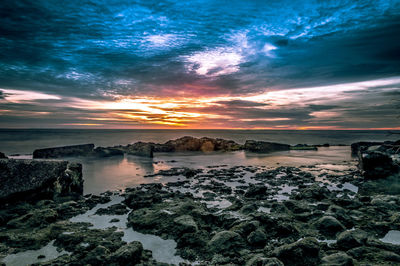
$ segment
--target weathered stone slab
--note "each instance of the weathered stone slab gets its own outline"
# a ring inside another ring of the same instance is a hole
[[[264,153],[279,151],[283,151],[290,150],[290,145],[286,144],[274,143],[270,142],[247,140],[244,145],[244,149],[247,151],[255,152]]]
[[[60,195],[66,195],[75,193],[82,194],[83,190],[82,165],[77,163],[70,163],[66,161],[25,160],[5,159],[0,159],[0,202],[4,202],[16,200],[24,200],[37,197],[54,197]]]
[[[33,158],[59,158],[64,157],[83,156],[87,156],[92,154],[94,148],[94,144],[83,144],[81,145],[75,145],[59,147],[47,148],[42,149],[38,149],[33,152]]]

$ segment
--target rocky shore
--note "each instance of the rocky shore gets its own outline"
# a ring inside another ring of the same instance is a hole
[[[330,145],[314,145],[300,144],[293,146],[286,144],[252,140],[248,140],[243,144],[239,144],[231,140],[208,138],[209,137],[197,138],[186,136],[174,140],[170,140],[164,143],[142,142],[137,142],[132,144],[109,147],[97,147],[93,144],[84,144],[50,148],[38,149],[33,152],[33,158],[47,158],[80,157],[102,157],[119,156],[127,154],[152,158],[156,152],[168,153],[171,152],[226,152],[242,150],[261,153],[268,153],[278,151],[299,150],[317,150],[317,147]]]
[[[36,265],[166,265],[170,264],[227,265],[396,265],[400,263],[400,188],[395,189],[399,179],[397,146],[400,142],[374,144],[360,144],[357,153],[358,166],[351,161],[338,165],[304,165],[300,167],[245,166],[229,167],[222,165],[215,165],[200,169],[176,168],[158,172],[156,176],[175,175],[178,181],[164,184],[157,183],[145,184],[119,192],[106,192],[99,196],[95,195],[63,194],[52,198],[19,201],[12,204],[3,204],[0,210],[0,261],[10,266],[33,249]],[[207,141],[201,141],[192,146],[173,143],[177,147],[198,151],[202,147],[213,147]],[[232,143],[220,142],[219,147],[238,148]],[[385,185],[390,187],[389,191],[381,189]],[[12,161],[3,158],[0,162]]]

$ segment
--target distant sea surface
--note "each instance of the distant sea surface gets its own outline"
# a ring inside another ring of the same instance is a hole
[[[140,141],[161,143],[184,136],[220,138],[233,140],[239,143],[243,143],[247,140],[258,140],[294,144],[304,143],[311,144],[350,144],[357,141],[372,141],[395,140],[400,138],[400,135],[390,135],[388,131],[325,131],[307,130],[303,131],[295,130],[136,130],[70,129],[0,129],[0,152],[8,154],[31,154],[35,149],[40,148],[89,143],[93,143],[97,146],[105,146],[124,145]]]

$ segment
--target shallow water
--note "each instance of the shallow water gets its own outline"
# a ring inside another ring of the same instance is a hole
[[[36,263],[42,262],[46,262],[61,256],[65,254],[69,254],[71,253],[63,250],[59,252],[54,245],[54,239],[45,246],[40,249],[36,250],[31,250],[18,253],[14,254],[7,255],[2,261],[7,266],[17,266],[30,265]],[[41,259],[37,259],[39,255],[44,255],[45,257]]]
[[[351,161],[350,147],[346,146],[334,146],[336,147],[321,148],[317,151],[291,151],[262,154],[248,153],[243,151],[223,153],[212,153],[208,154],[192,152],[184,153],[156,153],[154,158],[146,158],[128,155],[124,157],[116,157],[97,159],[78,158],[73,160],[83,163],[84,188],[84,192],[98,194],[107,190],[122,190],[128,187],[136,186],[140,184],[158,182],[164,183],[177,181],[178,177],[165,176],[145,177],[143,176],[156,173],[159,171],[169,169],[173,167],[204,168],[208,166],[223,165],[223,168],[229,168],[235,166],[266,166],[269,168],[280,166],[295,166],[321,164],[323,163],[340,164],[344,161]]]
[[[83,214],[81,214],[71,218],[70,221],[75,223],[82,222],[92,223],[90,228],[99,229],[104,229],[114,227],[114,226],[118,228],[117,230],[124,233],[122,240],[128,243],[135,241],[141,242],[144,248],[152,251],[153,258],[158,261],[177,265],[181,262],[185,261],[179,256],[175,256],[177,243],[173,240],[169,239],[165,240],[157,236],[148,234],[143,234],[133,230],[133,229],[127,227],[128,218],[128,214],[120,215],[95,215],[96,211],[101,208],[106,208],[112,205],[117,204],[122,202],[124,198],[118,195],[113,195],[110,202],[103,204],[99,204],[90,210]],[[117,219],[120,221],[111,223],[111,219]]]
[[[392,244],[396,245],[400,245],[400,231],[395,230],[391,230],[381,239],[379,239],[383,242]]]

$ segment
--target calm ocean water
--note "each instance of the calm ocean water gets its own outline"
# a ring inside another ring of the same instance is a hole
[[[47,147],[51,147],[76,144],[93,143],[97,146],[112,146],[120,144],[124,145],[139,141],[149,141],[159,143],[184,136],[224,138],[233,140],[239,143],[243,143],[249,139],[278,142],[290,144],[306,143],[309,144],[321,144],[325,143],[336,144],[350,144],[357,141],[371,141],[392,140],[399,139],[400,135],[389,135],[387,131],[315,131],[273,130],[108,130],[96,129],[92,130],[72,129],[30,129],[20,130],[0,129],[0,151],[9,154],[17,153],[24,154],[28,154],[32,153],[34,149]]]

